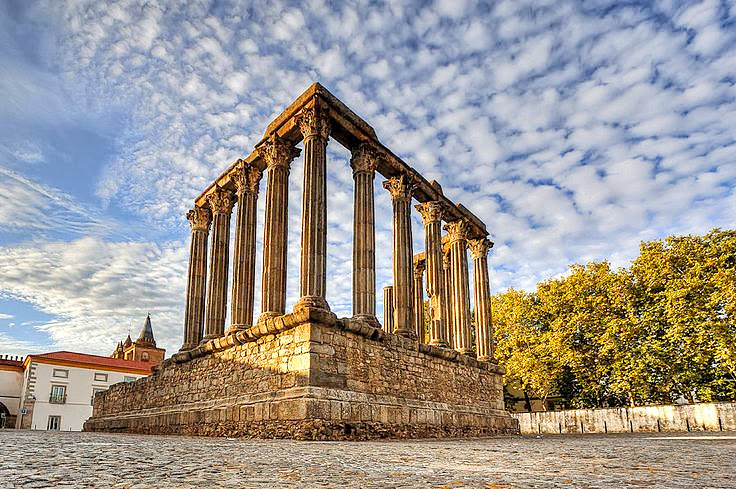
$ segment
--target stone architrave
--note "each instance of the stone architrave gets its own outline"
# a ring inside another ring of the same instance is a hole
[[[491,309],[490,289],[487,258],[488,251],[492,247],[492,243],[487,239],[478,239],[468,240],[468,244],[473,260],[474,295],[476,333],[476,349],[477,359],[481,361],[493,361],[493,333]]]
[[[231,310],[231,326],[228,332],[246,329],[252,325],[253,318],[256,248],[256,219],[258,191],[262,172],[256,167],[240,160],[233,175],[233,180],[236,187],[236,195],[238,203],[235,232],[235,239],[233,257],[233,276]]]
[[[455,342],[455,349],[463,355],[473,355],[470,334],[470,317],[469,284],[467,254],[467,245],[468,223],[462,219],[448,223],[445,227],[448,231],[450,239],[450,247],[452,282],[453,322],[453,335]]]
[[[196,347],[203,337],[206,293],[207,265],[207,243],[211,217],[210,211],[206,208],[196,207],[187,213],[187,218],[190,223],[192,231],[186,299],[184,329],[184,341],[180,351],[190,350]]]
[[[449,252],[446,253],[442,252],[443,285],[441,295],[442,300],[440,305],[443,321],[443,330],[447,336],[447,345],[454,349],[456,346],[453,331],[453,324],[454,310],[452,306],[453,295],[452,294],[453,286],[451,261]]]
[[[353,245],[353,317],[376,323],[375,311],[376,295],[374,202],[373,187],[374,178],[379,159],[378,155],[372,147],[363,142],[353,153],[351,160],[354,182],[354,222]]]
[[[287,141],[276,136],[272,136],[266,143],[258,148],[259,155],[264,161],[268,169],[267,183],[265,201],[265,211],[262,276],[262,313],[258,321],[271,317],[284,315],[286,298],[288,224],[288,180],[291,161],[300,154],[300,150]]]
[[[317,102],[314,106],[303,109],[296,119],[304,141],[304,176],[302,210],[300,287],[300,298],[295,306],[295,311],[312,308],[330,311],[326,298],[326,264],[327,216],[326,148],[330,131],[329,113]]]
[[[444,276],[442,268],[442,250],[441,233],[442,205],[438,202],[433,201],[419,204],[415,206],[421,214],[423,220],[425,233],[425,250],[427,273],[427,287],[429,303],[430,335],[430,345],[448,347],[448,337],[447,330],[449,322],[444,306],[445,298],[443,294],[444,288]]]
[[[388,333],[392,333],[394,329],[394,293],[393,286],[385,286],[383,290],[384,292],[384,301],[383,305],[384,315],[383,329]]]
[[[390,193],[393,205],[393,254],[394,320],[394,333],[411,338],[414,338],[413,283],[413,264],[412,235],[410,213],[410,206],[412,195],[413,185],[408,182],[408,178],[404,174],[387,179],[383,185]]]
[[[213,229],[210,256],[208,295],[206,315],[206,331],[202,342],[224,335],[224,327],[227,311],[227,297],[228,267],[230,232],[230,219],[234,202],[231,192],[219,187],[215,192],[209,195],[207,201],[213,216]]]
[[[414,325],[415,333],[420,342],[425,342],[424,312],[423,283],[423,277],[425,270],[425,261],[415,261],[413,270],[414,284],[414,301],[413,305],[414,313]]]

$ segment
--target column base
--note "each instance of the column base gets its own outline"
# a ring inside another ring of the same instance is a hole
[[[223,335],[207,335],[203,337],[198,346],[200,346],[206,343],[210,340],[218,338],[222,336]]]
[[[480,362],[489,362],[493,363],[493,358],[489,356],[483,355],[485,356],[478,356],[476,359]]]
[[[446,341],[442,340],[430,340],[430,341],[429,345],[438,347],[443,348],[449,348],[449,344]]]
[[[304,296],[299,299],[294,307],[295,312],[306,309],[317,309],[326,311],[330,311],[330,307],[326,301],[323,297],[315,296]]]
[[[415,331],[414,330],[406,329],[398,329],[393,331],[393,333],[409,339],[416,340],[417,340],[417,336]]]
[[[476,357],[476,355],[475,351],[471,349],[459,348],[455,350],[460,354],[474,358]]]
[[[365,314],[357,314],[352,316],[351,320],[356,321],[363,322],[368,324],[373,327],[377,328],[381,328],[381,325],[375,315]]]
[[[199,345],[195,344],[191,344],[188,343],[184,344],[183,344],[179,351],[180,352],[186,352],[191,350],[197,347]]]
[[[253,325],[247,324],[233,324],[225,331],[225,335],[227,335],[250,328]]]
[[[270,311],[266,311],[261,314],[258,318],[256,322],[256,324],[261,324],[268,320],[269,319],[276,317],[283,316],[285,312]]]

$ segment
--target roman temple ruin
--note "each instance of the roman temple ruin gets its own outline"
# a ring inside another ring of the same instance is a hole
[[[478,436],[518,432],[518,423],[505,412],[502,391],[503,370],[494,360],[487,255],[491,245],[485,225],[465,207],[448,199],[437,182],[429,182],[379,141],[372,127],[316,82],[269,125],[250,155],[235,162],[202,192],[187,215],[192,230],[182,349],[161,364],[150,377],[127,384],[118,384],[94,398],[94,414],[85,425],[85,430],[318,439],[364,439],[386,437]],[[327,209],[327,143],[332,139],[350,150],[354,186],[352,318],[337,318],[326,299]],[[374,179],[379,175],[390,197],[393,211],[393,284],[383,290],[385,303],[383,325],[376,316]],[[304,169],[301,222],[299,299],[292,311],[286,311],[288,192],[291,163],[302,153]],[[256,278],[256,225],[260,180],[266,174],[262,277]],[[419,211],[424,225],[424,250],[415,254],[412,247],[411,211]],[[474,328],[471,332],[471,302],[468,251],[472,254]],[[261,286],[261,312],[254,313],[255,286]],[[236,215],[232,251],[230,232],[233,211]],[[232,290],[226,287],[232,254]],[[429,320],[424,321],[425,285]],[[229,306],[231,321],[225,324]]]

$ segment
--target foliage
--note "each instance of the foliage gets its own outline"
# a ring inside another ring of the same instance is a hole
[[[552,393],[561,396],[570,407],[591,407],[633,405],[656,402],[671,402],[682,395],[690,401],[736,399],[736,231],[716,230],[704,236],[683,236],[642,243],[639,256],[628,269],[612,270],[607,262],[571,266],[569,276],[540,283],[533,294],[512,289],[492,297],[498,360],[507,367],[506,384],[518,383],[525,391],[545,401]]]

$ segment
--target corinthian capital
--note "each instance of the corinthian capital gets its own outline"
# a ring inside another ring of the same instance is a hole
[[[350,163],[354,173],[371,173],[375,171],[379,162],[379,155],[373,147],[367,143],[361,143],[358,147],[352,154]]]
[[[442,218],[443,212],[443,208],[442,204],[438,201],[430,201],[416,205],[415,207],[420,213],[422,217],[424,225],[426,225],[430,223],[440,221]]]
[[[207,196],[207,202],[213,214],[229,214],[232,210],[234,203],[231,192],[218,187],[215,191]]]
[[[330,131],[330,123],[327,110],[316,103],[314,106],[305,108],[296,116],[296,121],[304,139],[306,140],[311,138],[318,137],[324,140],[328,138]]]
[[[296,148],[288,141],[274,135],[261,146],[257,148],[258,153],[265,162],[268,168],[282,167],[288,170],[292,160],[300,154],[300,149]]]
[[[492,246],[492,244],[486,237],[481,239],[476,239],[468,240],[468,248],[470,249],[473,259],[477,259],[485,257]]]
[[[414,278],[417,279],[421,279],[426,268],[426,261],[422,259],[423,260],[419,260],[415,259],[413,265],[413,270]]]
[[[443,227],[448,231],[449,238],[451,243],[460,240],[467,240],[468,230],[469,227],[467,222],[461,219],[461,220],[454,221],[447,224]]]
[[[236,192],[239,196],[245,193],[256,195],[258,192],[259,184],[262,174],[261,170],[243,160],[239,160],[234,173],[232,176],[236,188]]]
[[[384,188],[388,190],[391,196],[392,200],[396,201],[405,200],[410,200],[412,196],[413,185],[408,182],[408,178],[404,174],[392,177],[383,182]]]
[[[211,221],[211,216],[210,212],[207,208],[203,207],[195,207],[186,213],[187,218],[190,222],[191,227],[193,231],[207,231],[210,225]]]

